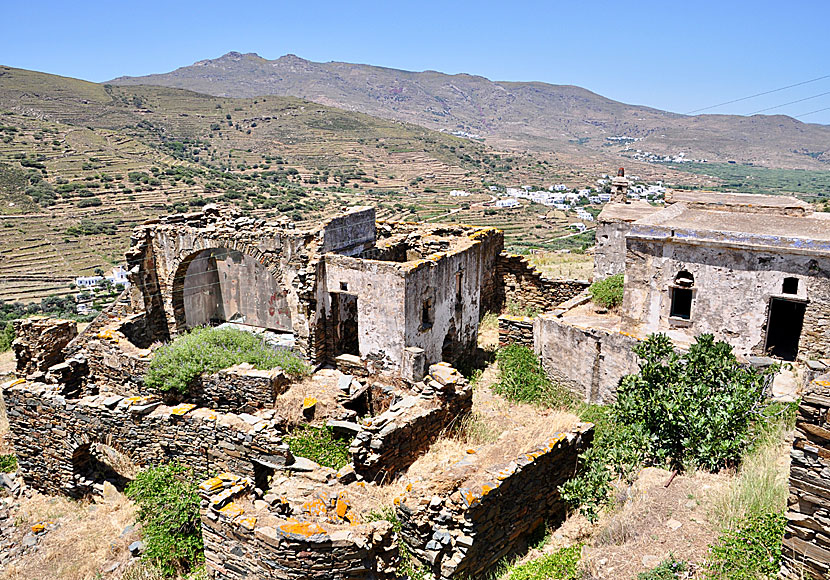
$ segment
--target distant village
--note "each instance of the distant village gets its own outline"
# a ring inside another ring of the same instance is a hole
[[[570,228],[583,232],[589,227],[585,222],[594,222],[595,216],[587,208],[591,206],[599,207],[612,201],[611,185],[613,178],[603,173],[593,187],[570,187],[564,184],[551,185],[546,189],[528,185],[517,187],[505,187],[494,185],[489,186],[489,190],[493,195],[493,199],[481,205],[502,210],[522,207],[522,199],[566,212],[573,212],[579,221],[569,224]],[[628,188],[627,195],[628,200],[643,200],[659,205],[664,203],[666,189],[660,181],[653,184],[642,183],[637,175],[633,175],[628,178],[633,185]],[[453,190],[448,194],[452,197],[469,197],[472,193],[462,190]]]

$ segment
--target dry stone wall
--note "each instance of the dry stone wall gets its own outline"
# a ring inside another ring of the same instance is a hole
[[[781,577],[794,580],[809,578],[821,579],[830,576],[830,375],[824,375],[811,383],[801,400],[797,415],[795,435],[791,454],[789,506],[787,516],[788,521],[783,544],[783,563]]]
[[[91,444],[105,444],[124,454],[139,468],[174,460],[193,467],[198,474],[228,470],[253,478],[259,465],[272,469],[293,460],[287,446],[283,445],[277,419],[272,410],[259,416],[226,414],[188,404],[170,407],[146,397],[125,397],[118,395],[102,395],[68,400],[48,385],[16,381],[3,387],[10,428],[10,439],[26,483],[41,492],[84,495],[88,490],[78,482],[85,476],[77,468],[87,461]]]
[[[520,316],[502,315],[498,320],[499,347],[504,347],[508,345],[514,344],[533,348],[533,318]]]
[[[552,310],[555,306],[576,296],[582,292],[591,284],[587,281],[573,280],[552,280],[545,277],[528,262],[527,258],[515,254],[501,253],[497,264],[499,277],[502,282],[503,304],[514,303],[522,308],[535,309],[540,313]]]
[[[371,423],[358,433],[351,445],[350,450],[355,470],[369,480],[382,479],[404,470],[425,452],[455,418],[470,411],[472,406],[472,388],[462,375],[445,362],[430,366],[428,377],[414,387],[418,394],[406,396],[394,404],[385,412],[371,419]]]
[[[189,402],[221,411],[253,413],[257,410],[272,407],[277,396],[285,392],[290,384],[290,378],[280,369],[260,370],[247,363],[243,363],[202,378],[190,394]]]
[[[353,525],[344,522],[338,525],[279,515],[263,500],[251,500],[252,480],[225,473],[200,484],[202,526],[206,563],[216,580],[239,580],[253,578],[260,580],[393,580],[399,553],[392,525],[384,521]],[[318,509],[324,512],[327,508],[320,499]],[[280,509],[284,504],[276,497],[274,504]]]
[[[40,372],[45,373],[52,366],[64,361],[63,349],[77,336],[77,325],[75,321],[40,317],[14,320],[15,337],[12,346],[17,361],[16,372],[19,376],[27,376]]]
[[[437,496],[432,483],[416,484],[399,502],[397,512],[402,524],[402,537],[419,559],[428,564],[436,578],[443,580],[462,578],[483,578],[494,565],[517,549],[522,539],[550,519],[564,518],[566,507],[557,488],[575,474],[578,454],[589,445],[593,436],[593,424],[579,424],[571,432],[558,434],[531,451],[505,464],[481,467],[473,463],[475,455],[456,464],[441,474],[441,479],[458,482],[446,493]]]

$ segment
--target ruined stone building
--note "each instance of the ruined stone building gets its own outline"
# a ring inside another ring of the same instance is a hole
[[[154,340],[165,340],[195,326],[229,322],[271,331],[283,344],[303,354],[313,364],[322,364],[344,356],[369,361],[375,370],[418,372],[439,361],[454,362],[475,348],[479,318],[498,301],[495,279],[497,260],[504,242],[500,231],[466,226],[431,226],[399,223],[377,226],[374,208],[355,208],[309,232],[209,208],[197,214],[171,216],[137,229],[129,256],[133,310],[146,312],[147,328]]]
[[[390,523],[367,517],[367,506],[376,506],[370,492],[400,476],[472,407],[472,386],[449,363],[462,360],[475,351],[480,317],[510,301],[547,310],[583,292],[588,282],[547,280],[521,258],[503,253],[501,231],[471,226],[376,222],[373,208],[352,208],[310,230],[300,231],[280,221],[268,222],[209,206],[199,213],[164,217],[136,228],[128,256],[132,288],[80,333],[71,321],[35,319],[16,322],[17,379],[2,386],[13,446],[24,482],[36,490],[79,497],[103,492],[104,480],[123,487],[130,477],[114,469],[107,458],[119,456],[118,465],[139,469],[175,460],[200,474],[202,528],[207,566],[214,577],[221,580],[262,579],[391,580],[397,577],[399,539],[438,579],[481,577],[503,558],[522,548],[524,540],[548,519],[563,519],[566,507],[557,488],[575,473],[578,454],[590,444],[593,426],[576,422],[537,441],[497,442],[462,451],[458,461],[402,488],[393,506],[402,525],[400,539]],[[303,356],[315,371],[305,378],[241,364],[198,378],[185,394],[162,393],[148,387],[143,380],[160,345],[199,325],[232,325]],[[286,438],[310,422],[348,440],[349,464],[337,471],[293,455]]]

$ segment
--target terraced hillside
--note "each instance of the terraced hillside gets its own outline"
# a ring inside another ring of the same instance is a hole
[[[213,97],[179,89],[141,86],[111,86],[0,66],[0,299],[35,300],[51,294],[71,292],[70,279],[121,263],[132,226],[159,214],[190,210],[212,201],[232,203],[253,214],[269,216],[281,213],[300,223],[317,221],[349,204],[377,204],[382,218],[459,221],[505,228],[509,244],[518,247],[557,245],[555,238],[566,235],[569,219],[537,205],[501,212],[481,205],[491,199],[487,184],[547,186],[558,182],[583,187],[594,183],[599,174],[613,170],[602,157],[588,150],[577,159],[550,153],[499,152],[475,140],[460,138],[413,125],[345,111],[289,97],[241,99]],[[700,177],[639,162],[628,166],[650,180],[664,178],[669,174],[689,185],[700,183]],[[451,188],[479,192],[471,198],[450,198]]]

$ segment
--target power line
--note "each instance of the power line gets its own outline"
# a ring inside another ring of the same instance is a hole
[[[689,115],[731,104],[778,92],[791,88],[819,81],[825,79],[830,78],[830,74],[779,88],[736,99],[692,111],[684,114]]]
[[[799,115],[798,115],[793,118],[800,118],[808,116],[817,113],[825,111],[830,110],[830,107],[826,107],[806,113]]]
[[[830,91],[807,97],[775,106],[769,107],[756,111],[748,114],[753,115],[787,106],[820,97],[830,95]]]

